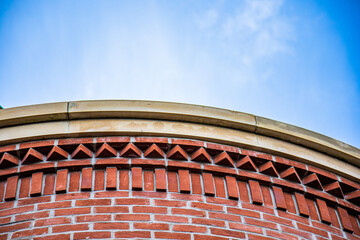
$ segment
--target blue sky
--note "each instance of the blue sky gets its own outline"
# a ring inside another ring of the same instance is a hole
[[[360,1],[337,1],[288,1],[284,0],[226,1],[126,1],[94,0],[60,1],[22,0],[14,1],[0,0],[0,104],[5,108],[24,105],[49,102],[95,99],[141,99],[182,102],[220,107],[258,115],[303,127],[327,135],[360,148],[360,24]]]

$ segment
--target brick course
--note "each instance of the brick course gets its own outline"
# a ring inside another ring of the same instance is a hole
[[[360,219],[359,184],[313,166],[259,152],[222,145],[188,139],[137,137],[102,137],[94,138],[63,139],[22,143],[19,148],[9,145],[0,149],[0,157],[5,156],[9,160],[0,166],[0,239],[86,239],[127,238],[193,239],[360,239]]]

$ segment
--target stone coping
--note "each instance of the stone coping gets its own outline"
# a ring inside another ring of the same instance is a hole
[[[164,102],[132,100],[96,100],[92,101],[82,101],[51,103],[18,107],[5,109],[0,109],[0,130],[13,126],[54,121],[67,121],[83,119],[102,119],[106,118],[113,119],[142,119],[161,120],[193,123],[209,125],[252,133],[261,138],[261,135],[282,140],[314,150],[345,161],[359,167],[360,165],[360,150],[350,145],[323,135],[308,130],[288,124],[253,115],[224,109],[196,105]],[[3,136],[0,141],[0,145],[3,145],[10,141],[11,136]],[[38,138],[41,139],[39,135],[35,132],[34,139]]]

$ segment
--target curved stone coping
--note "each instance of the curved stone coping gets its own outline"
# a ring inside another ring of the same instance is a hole
[[[259,134],[255,136],[255,142],[259,142],[262,137],[261,135],[279,139],[307,147],[327,154],[333,157],[343,160],[360,167],[360,150],[347,144],[314,132],[298,127],[254,115],[222,109],[196,105],[148,101],[112,100],[106,100],[104,101],[84,101],[53,103],[27,106],[5,109],[0,110],[0,127],[4,128],[17,125],[53,121],[67,121],[77,119],[116,118],[166,120],[196,123],[228,128]],[[3,138],[0,144],[4,144],[12,139],[8,136],[7,140]]]

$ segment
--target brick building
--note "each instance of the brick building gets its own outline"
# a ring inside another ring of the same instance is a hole
[[[257,239],[360,239],[359,219],[360,215],[360,150],[346,144],[310,131],[253,115],[213,108],[183,104],[140,101],[86,101],[45,104],[0,110],[0,239],[130,239],[190,239],[194,240]]]

